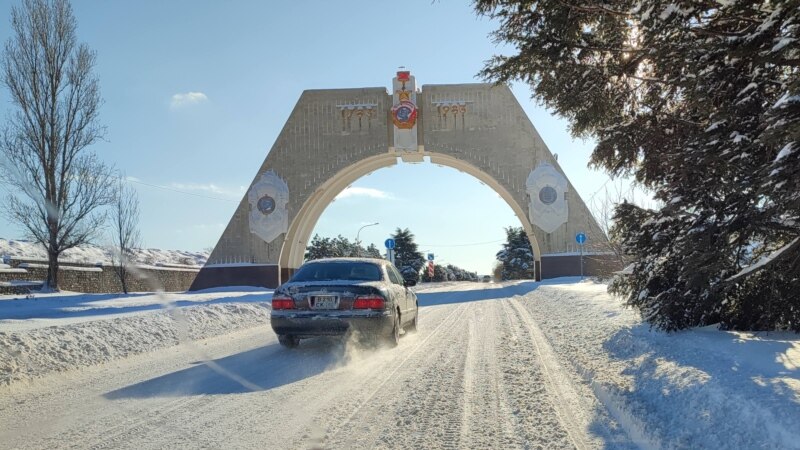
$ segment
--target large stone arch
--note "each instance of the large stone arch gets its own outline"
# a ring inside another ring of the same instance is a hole
[[[367,158],[347,167],[328,180],[313,193],[305,203],[288,229],[279,261],[280,267],[295,268],[302,264],[305,250],[315,226],[325,209],[341,191],[360,178],[378,169],[391,166],[397,163],[397,159],[403,157],[393,153]],[[425,152],[424,156],[430,157],[430,162],[451,167],[471,175],[496,191],[518,216],[530,239],[536,260],[540,261],[541,254],[537,240],[530,223],[525,216],[524,208],[515,201],[512,194],[500,183],[478,168],[466,162],[447,155]]]
[[[396,78],[393,95],[383,87],[304,91],[273,146],[192,288],[197,289],[221,285],[261,285],[273,287],[288,277],[299,265],[311,232],[325,208],[339,192],[362,176],[398,161],[422,162],[426,156],[434,163],[456,168],[475,177],[496,191],[515,212],[527,233],[544,277],[578,273],[578,259],[570,258],[576,233],[582,232],[594,237],[603,237],[596,222],[507,86],[488,84],[425,85],[417,91],[411,76],[400,92]],[[393,116],[398,100],[397,92],[416,105],[416,122],[413,129],[399,127]],[[602,238],[593,238],[592,249],[604,249],[606,244]],[[544,200],[556,202],[546,206]]]

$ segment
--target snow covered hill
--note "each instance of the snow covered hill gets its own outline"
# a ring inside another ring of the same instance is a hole
[[[175,265],[195,265],[200,266],[204,265],[209,255],[205,252],[193,252],[176,250],[146,249],[136,249],[134,256],[135,262],[145,265],[170,264]],[[5,256],[21,259],[47,259],[46,249],[41,244],[23,240],[12,240],[0,238],[0,257]],[[110,249],[92,245],[87,245],[65,251],[61,259],[65,262],[98,263],[110,264],[112,259],[112,253]]]

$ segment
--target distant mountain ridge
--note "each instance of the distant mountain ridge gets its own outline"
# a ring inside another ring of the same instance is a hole
[[[200,266],[205,264],[209,256],[208,252],[196,252],[176,250],[150,249],[141,248],[134,251],[134,262],[145,265],[156,265],[167,264],[171,265]],[[0,257],[6,256],[19,259],[36,259],[47,260],[47,254],[45,247],[37,243],[23,240],[12,240],[0,238]],[[112,264],[112,249],[91,245],[87,245],[65,251],[59,260],[63,262],[92,263],[102,263],[106,265]]]

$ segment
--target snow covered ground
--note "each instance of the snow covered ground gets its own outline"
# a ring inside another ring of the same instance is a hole
[[[48,375],[31,382],[0,387],[0,446],[14,448],[161,448],[165,447],[298,448],[800,448],[800,342],[797,335],[728,333],[706,328],[669,335],[653,331],[606,293],[604,285],[567,278],[543,283],[436,283],[418,287],[421,309],[419,332],[404,336],[396,349],[365,348],[333,339],[311,339],[293,351],[281,348],[262,315],[245,325],[202,335],[219,320],[237,322],[241,315],[210,311],[223,307],[266,307],[256,301],[181,307],[186,319],[163,326],[166,345],[135,331],[160,329],[137,321],[170,314],[163,311],[124,311],[123,316],[50,327],[19,327],[21,334],[115,323],[101,335],[72,334],[77,344],[113,342],[115,329],[127,337],[110,346],[117,356],[102,364]],[[153,347],[123,359],[121,342]],[[146,297],[124,299],[133,309]],[[62,342],[60,335],[53,331],[44,341]],[[231,292],[203,293],[211,296],[230,297]],[[202,315],[193,326],[189,310]],[[106,309],[105,300],[97,300],[97,310]],[[57,317],[68,322],[75,317]]]
[[[800,336],[793,333],[748,333],[726,332],[709,327],[670,334],[651,330],[633,310],[621,308],[619,300],[606,294],[606,284],[584,283],[544,285],[524,296],[525,307],[563,361],[569,361],[572,367],[604,402],[615,417],[650,447],[679,448],[800,448]]]
[[[150,249],[135,249],[134,254],[135,262],[146,265],[165,264],[199,266],[204,265],[209,255],[205,252],[193,252],[174,250]],[[28,259],[47,260],[46,249],[41,244],[22,240],[12,240],[0,238],[0,257],[7,256],[20,259]],[[95,264],[99,262],[108,265],[112,262],[112,253],[109,249],[92,245],[86,245],[65,251],[60,259],[66,262],[74,262]]]
[[[0,296],[0,385],[37,378],[51,373],[77,369],[191,341],[229,333],[235,330],[268,324],[272,290],[249,287],[239,287],[180,293],[91,294],[66,293],[38,294],[33,297],[6,295]]]

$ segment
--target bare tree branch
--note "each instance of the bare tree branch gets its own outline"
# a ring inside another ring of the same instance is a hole
[[[5,44],[0,79],[8,89],[14,110],[7,119],[0,144],[0,170],[6,181],[15,188],[5,202],[5,213],[12,220],[23,226],[29,236],[46,247],[49,261],[47,285],[54,290],[58,288],[58,257],[65,250],[89,242],[96,237],[106,217],[103,208],[114,202],[116,185],[112,170],[86,149],[105,133],[98,120],[101,101],[98,80],[93,74],[95,55],[86,45],[77,43],[75,18],[68,0],[24,0],[22,6],[12,8],[11,20],[12,36]]]
[[[129,268],[133,259],[133,250],[141,245],[141,236],[138,228],[139,222],[139,207],[138,198],[134,189],[125,184],[124,178],[120,178],[118,183],[117,192],[112,212],[112,237],[114,245],[112,253],[112,263],[113,269],[119,279],[124,293],[128,293],[127,278],[131,272]]]

